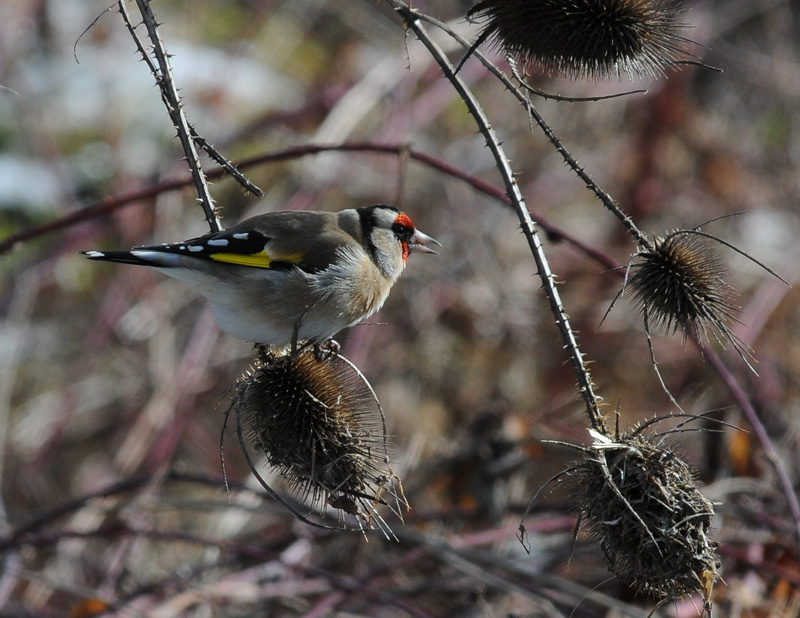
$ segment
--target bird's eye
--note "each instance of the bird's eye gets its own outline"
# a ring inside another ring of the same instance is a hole
[[[399,240],[408,242],[412,237],[416,229],[402,223],[394,223],[392,226],[393,233],[397,236]]]

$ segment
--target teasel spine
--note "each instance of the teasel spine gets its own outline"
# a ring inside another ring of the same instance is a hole
[[[489,40],[525,65],[539,67],[548,73],[575,79],[606,79],[614,77],[661,77],[666,69],[689,63],[700,64],[688,49],[697,44],[680,34],[688,26],[677,20],[686,11],[679,0],[482,0],[468,12],[468,18],[485,23],[473,48]]]

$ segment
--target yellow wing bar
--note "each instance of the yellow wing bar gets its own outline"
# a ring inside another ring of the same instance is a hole
[[[228,263],[253,267],[264,268],[271,268],[272,262],[288,263],[297,264],[302,262],[302,254],[297,253],[278,257],[272,257],[267,254],[265,250],[252,254],[245,254],[229,253],[223,252],[210,254],[208,257],[213,260]]]

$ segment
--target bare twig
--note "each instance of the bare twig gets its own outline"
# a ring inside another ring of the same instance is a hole
[[[774,448],[772,441],[758,414],[753,405],[738,383],[736,379],[715,351],[700,340],[696,333],[692,333],[692,337],[705,356],[721,378],[747,418],[770,465],[773,469],[786,499],[793,522],[796,541],[800,547],[800,501],[784,464]]]
[[[428,154],[410,148],[405,144],[366,142],[347,142],[338,144],[307,144],[257,156],[241,161],[237,167],[241,169],[333,151],[375,153],[406,157],[470,185],[473,189],[510,207],[512,203],[502,189]],[[0,241],[0,256],[23,243],[44,235],[65,229],[82,222],[108,215],[121,208],[161,194],[190,186],[193,182],[190,176],[160,183],[93,204],[49,222],[17,232]],[[611,270],[619,265],[603,252],[588,245],[538,214],[532,214],[537,223],[555,239],[567,242]],[[226,171],[218,168],[206,173],[206,177],[211,180],[223,177]]]
[[[604,608],[613,609],[617,615],[633,618],[645,618],[645,611],[611,597],[597,590],[591,589],[553,574],[543,573],[530,563],[473,547],[476,543],[467,536],[456,539],[444,539],[406,527],[397,533],[402,543],[416,545],[425,549],[429,554],[452,568],[492,587],[517,593],[544,604],[544,615],[554,615],[559,611],[549,602],[548,597],[562,599],[566,596],[573,603],[589,602]],[[515,535],[517,530],[509,529],[488,530],[485,534],[494,537]]]
[[[158,24],[150,7],[149,0],[136,0],[140,12],[152,46],[152,52],[159,66],[154,64],[139,38],[127,12],[124,0],[119,0],[118,5],[121,14],[138,50],[152,72],[161,93],[162,98],[179,137],[205,217],[211,232],[219,231],[221,227],[210,192],[207,180],[203,172],[195,144],[174,79],[167,52],[158,32]]]
[[[652,243],[627,214],[623,212],[612,197],[598,185],[588,173],[583,169],[531,103],[530,98],[519,88],[493,63],[476,49],[471,52],[478,58],[491,73],[495,75],[520,102],[534,121],[559,153],[569,168],[584,182],[586,186],[608,210],[617,217],[640,246],[645,248],[652,249]],[[431,23],[445,32],[455,40],[467,48],[471,47],[468,41],[459,35],[443,22],[422,14],[414,13],[417,18]]]
[[[333,588],[382,604],[396,607],[414,618],[432,618],[429,613],[380,586],[369,586],[356,579],[315,566],[286,562],[279,553],[267,547],[263,543],[222,540],[180,530],[169,530],[130,525],[121,519],[107,524],[100,525],[89,531],[75,530],[66,528],[54,531],[43,531],[25,540],[25,545],[32,547],[45,547],[52,546],[67,539],[94,539],[124,535],[145,538],[161,542],[186,544],[214,548],[233,555],[239,560],[247,558],[278,564],[287,570],[305,577],[323,578]],[[172,580],[173,584],[183,581],[192,586],[197,586],[197,579]],[[129,601],[136,595],[129,595]]]
[[[224,169],[226,173],[236,180],[245,190],[259,197],[264,197],[264,191],[253,183],[243,175],[231,161],[226,158],[212,145],[204,138],[198,134],[194,126],[190,124],[189,128],[192,136],[199,146],[215,161]]]
[[[507,158],[490,124],[479,103],[463,81],[456,74],[453,66],[439,46],[430,38],[415,12],[400,0],[386,0],[394,8],[427,49],[467,106],[485,139],[503,179],[507,194],[519,218],[522,230],[527,240],[536,264],[539,276],[578,382],[579,392],[584,401],[591,427],[605,434],[604,420],[599,410],[599,398],[595,393],[592,381],[556,286],[555,276],[552,272],[535,224],[530,215]]]

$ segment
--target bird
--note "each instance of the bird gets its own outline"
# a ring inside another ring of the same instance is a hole
[[[314,211],[274,211],[252,217],[229,228],[177,243],[137,246],[128,251],[80,251],[90,260],[147,266],[183,282],[207,298],[213,306],[221,329],[239,339],[278,349],[304,342],[319,346],[330,341],[336,333],[372,315],[382,307],[392,287],[403,271],[410,253],[438,253],[430,246],[442,244],[416,229],[408,215],[392,205],[377,204],[334,212]]]

